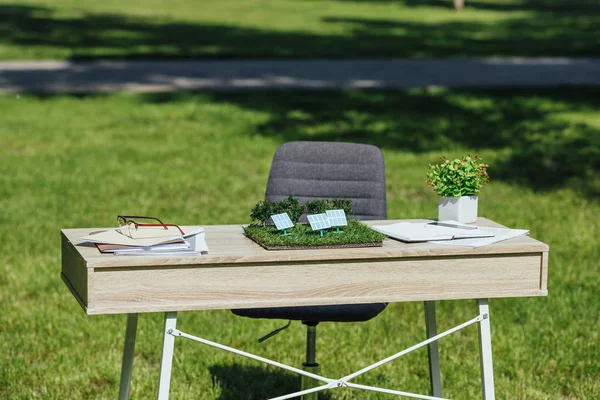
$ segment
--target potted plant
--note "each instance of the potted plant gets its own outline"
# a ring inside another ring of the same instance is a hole
[[[478,195],[480,190],[489,180],[487,169],[488,165],[477,155],[473,158],[467,155],[461,159],[448,160],[442,157],[442,164],[429,165],[429,170],[426,181],[438,195],[438,220],[454,220],[463,223],[471,223],[477,221]]]

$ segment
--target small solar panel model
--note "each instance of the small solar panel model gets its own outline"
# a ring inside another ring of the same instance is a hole
[[[326,213],[307,215],[308,220],[313,231],[314,230],[320,230],[320,236],[323,237],[323,229],[330,228],[331,224],[328,217]]]
[[[340,232],[339,227],[342,226],[347,226],[348,224],[347,219],[345,213],[343,209],[337,209],[335,210],[328,210],[327,209],[326,214],[329,220],[332,227],[336,227],[336,232]]]
[[[289,216],[287,213],[282,213],[280,214],[276,214],[271,216],[272,221],[274,222],[277,229],[278,230],[283,230],[283,234],[287,236],[287,228],[295,227]]]

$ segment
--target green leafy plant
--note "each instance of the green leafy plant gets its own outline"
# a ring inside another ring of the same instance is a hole
[[[252,222],[264,225],[270,217],[273,206],[273,202],[266,200],[262,201],[258,201],[252,209],[250,215]]]
[[[334,198],[333,199],[319,200],[315,200],[309,201],[305,203],[305,210],[307,214],[317,214],[326,212],[328,210],[343,209],[347,216],[352,210],[352,204],[351,200]]]
[[[352,203],[350,200],[342,199],[312,200],[303,205],[298,199],[290,195],[288,198],[278,202],[273,202],[268,200],[260,201],[251,209],[250,217],[252,222],[259,225],[268,225],[271,215],[287,212],[291,220],[295,225],[303,213],[312,214],[324,213],[328,210],[339,209],[343,209],[347,216],[352,210]]]
[[[297,223],[304,210],[304,206],[299,203],[298,199],[290,195],[288,198],[278,202],[273,202],[268,200],[260,201],[255,205],[251,211],[250,216],[252,222],[262,225],[267,225],[271,215],[287,212],[294,224]]]
[[[333,198],[335,199],[328,200],[329,209],[343,209],[346,215],[350,214],[352,210],[352,200]]]
[[[295,224],[297,223],[300,217],[303,213],[305,208],[298,200],[298,199],[290,195],[288,198],[279,202],[280,209],[279,213],[287,212],[290,217],[291,221]]]
[[[474,158],[467,156],[460,159],[449,160],[442,156],[442,164],[429,165],[429,170],[426,181],[440,197],[458,197],[478,194],[480,190],[490,180],[486,169],[489,165],[484,163],[477,154]]]
[[[313,200],[305,203],[305,210],[307,214],[316,214],[323,213],[328,209],[326,200]]]

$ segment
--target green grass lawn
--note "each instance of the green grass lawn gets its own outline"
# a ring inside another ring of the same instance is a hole
[[[134,0],[106,1],[80,0],[0,0],[0,59],[142,58],[147,57],[181,58],[186,57],[232,58],[241,57],[273,57],[277,58],[310,57],[341,58],[386,57],[428,58],[437,57],[528,56],[600,56],[600,2],[588,0],[465,0],[465,10],[459,14],[452,11],[451,0],[263,0],[257,1],[235,0],[149,0],[142,2]]]
[[[382,147],[386,162],[389,218],[435,218],[437,211],[437,197],[425,184],[426,167],[444,153],[449,158],[478,152],[488,163],[492,182],[480,194],[480,214],[513,228],[529,228],[532,236],[551,245],[547,298],[494,299],[490,302],[497,398],[526,399],[600,398],[600,305],[599,186],[600,89],[565,89],[445,91],[431,90],[352,92],[304,92],[140,94],[73,96],[0,95],[0,306],[0,399],[113,399],[117,397],[125,323],[125,315],[86,317],[60,278],[60,228],[114,226],[117,214],[147,214],[182,225],[247,223],[252,206],[263,196],[272,155],[281,143],[291,140],[339,140],[372,143]],[[295,390],[298,377],[188,341],[177,340],[171,391],[173,399],[259,399]],[[319,327],[317,357],[326,376],[342,376],[424,339],[422,303],[392,303],[379,317],[365,324],[326,323]],[[300,322],[261,345],[255,340],[285,322],[237,318],[226,310],[181,313],[178,327],[187,332],[298,366],[304,357],[304,330]],[[445,397],[479,399],[477,328],[472,326],[440,341]],[[156,396],[163,315],[156,313],[140,317],[131,395],[138,400]],[[422,349],[362,377],[358,382],[427,394],[427,352]],[[476,316],[474,301],[446,301],[438,304],[439,330],[445,330]],[[384,399],[388,396],[339,390],[327,394],[324,399]],[[362,2],[348,3],[349,10],[364,6]],[[395,7],[394,1],[374,7]]]

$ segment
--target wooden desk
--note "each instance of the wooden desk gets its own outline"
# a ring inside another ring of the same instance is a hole
[[[79,238],[97,229],[62,229],[62,278],[87,315],[124,313],[136,315],[143,312],[173,312],[177,311],[287,306],[466,299],[482,299],[547,295],[548,245],[527,236],[523,236],[476,249],[425,243],[408,244],[387,239],[382,247],[326,250],[303,250],[267,251],[245,237],[240,225],[205,226],[206,240],[210,250],[207,256],[150,257],[100,254],[94,246],[82,243]],[[501,226],[481,217],[476,224],[484,226]],[[398,221],[373,221],[372,225]]]

